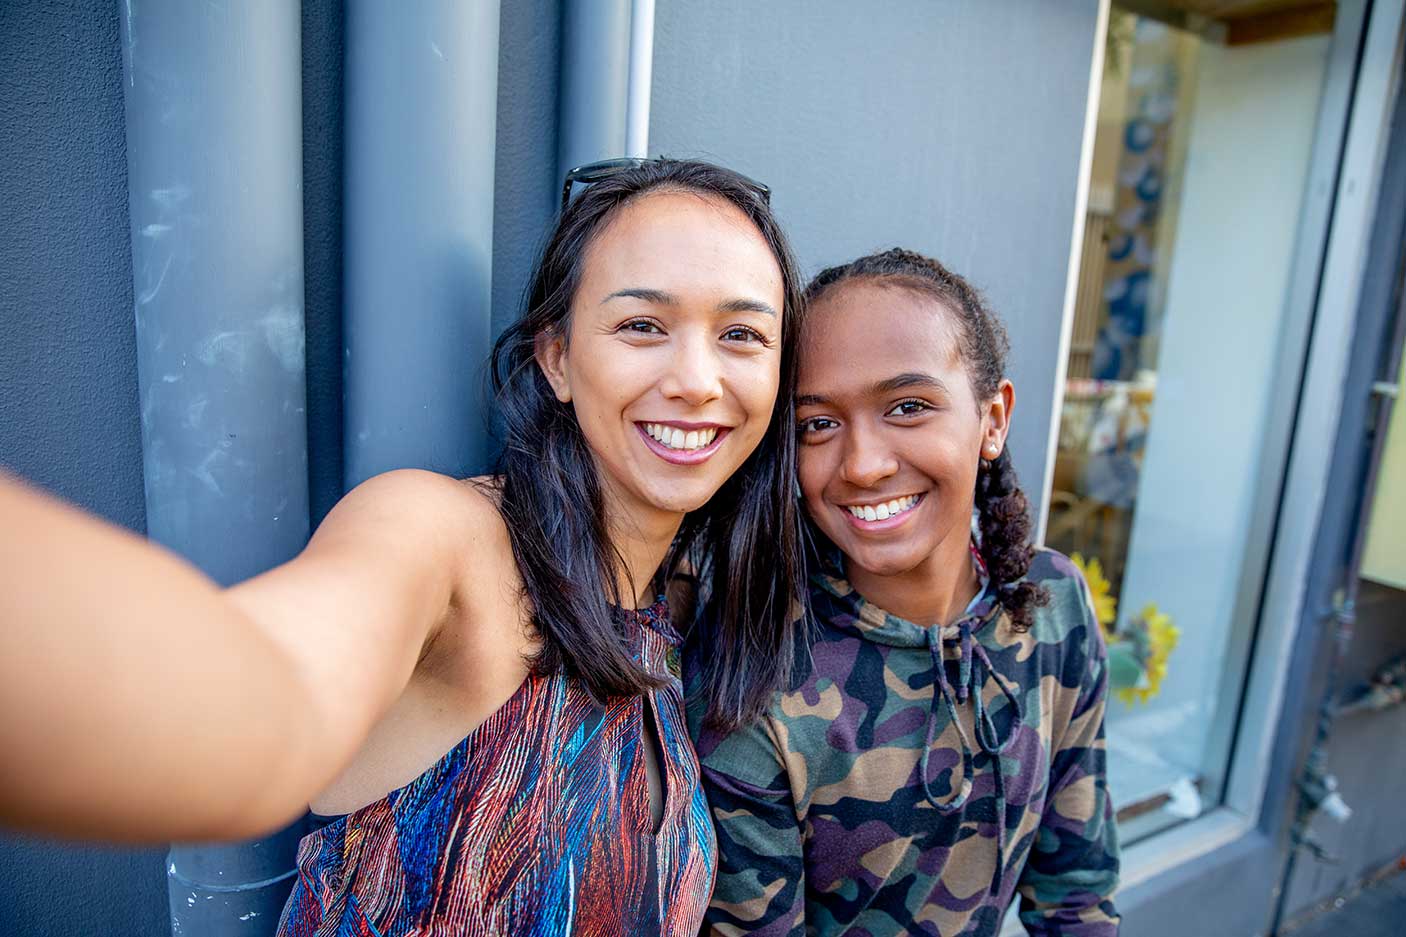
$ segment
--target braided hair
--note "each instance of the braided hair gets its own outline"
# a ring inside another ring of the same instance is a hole
[[[936,299],[953,317],[959,327],[960,352],[978,405],[995,396],[1003,377],[1009,342],[1004,326],[972,285],[936,260],[906,249],[895,248],[823,270],[806,288],[807,303],[813,303],[834,287],[847,281],[869,281],[909,289]],[[1032,623],[1035,608],[1049,603],[1049,593],[1043,587],[1023,580],[1033,558],[1029,504],[1017,478],[1007,445],[994,460],[980,459],[974,497],[979,519],[981,557],[1013,629],[1026,632]]]

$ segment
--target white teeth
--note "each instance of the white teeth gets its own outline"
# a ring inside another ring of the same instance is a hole
[[[642,425],[648,434],[659,443],[671,449],[688,450],[696,450],[706,447],[712,443],[717,434],[717,428],[713,427],[700,430],[685,431],[659,423],[646,423]]]
[[[905,497],[871,505],[847,506],[847,510],[857,518],[868,521],[883,520],[891,518],[907,511],[914,507],[919,499],[918,495]]]

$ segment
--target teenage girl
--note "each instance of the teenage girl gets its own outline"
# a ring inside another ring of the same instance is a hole
[[[933,260],[905,250],[892,250],[824,271],[811,285],[798,384],[799,485],[817,548],[809,595],[815,635],[789,691],[779,695],[763,720],[739,730],[706,729],[698,744],[721,845],[719,879],[708,918],[716,933],[771,935],[994,935],[1017,892],[1026,929],[1036,935],[1113,935],[1119,921],[1112,901],[1119,855],[1105,777],[1105,651],[1086,588],[1073,565],[1061,554],[1031,547],[1027,502],[1016,481],[1006,443],[1016,393],[1003,371],[1007,342],[1003,327],[968,283]]]
[[[794,496],[793,358],[801,295],[795,265],[760,186],[724,169],[692,162],[630,161],[577,174],[590,183],[563,212],[536,271],[525,316],[495,346],[493,373],[507,441],[499,475],[470,482],[414,470],[379,475],[344,497],[296,559],[225,591],[173,555],[3,477],[0,484],[0,821],[18,827],[132,841],[251,837],[312,810],[336,819],[304,840],[280,934],[695,935],[714,879],[715,843],[672,664],[679,639],[660,596],[663,573],[690,547],[709,553],[716,587],[703,693],[712,719],[736,728],[763,707],[792,660],[788,605],[801,587]]]

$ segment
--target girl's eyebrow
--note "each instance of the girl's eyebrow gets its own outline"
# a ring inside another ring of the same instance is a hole
[[[947,386],[937,377],[921,372],[906,372],[874,383],[869,390],[869,396],[881,396],[900,390],[915,387],[924,387],[933,389],[943,394],[948,394]],[[829,397],[819,394],[805,394],[796,396],[795,403],[796,407],[825,405],[831,402]]]
[[[947,394],[947,387],[939,378],[922,372],[906,372],[875,383],[870,389],[873,394],[879,395],[913,387],[928,387]]]

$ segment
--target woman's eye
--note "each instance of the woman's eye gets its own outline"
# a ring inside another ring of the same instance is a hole
[[[656,323],[646,319],[630,320],[619,327],[619,331],[641,334],[662,334],[662,330]]]
[[[723,333],[723,339],[728,341],[751,342],[758,342],[766,345],[766,340],[760,333],[753,329],[745,326],[733,326]]]
[[[826,417],[813,417],[798,422],[798,432],[803,434],[808,433],[817,433],[832,429],[838,425],[836,421]]]
[[[920,400],[906,400],[897,404],[889,411],[888,415],[912,416],[932,408],[928,404]]]

